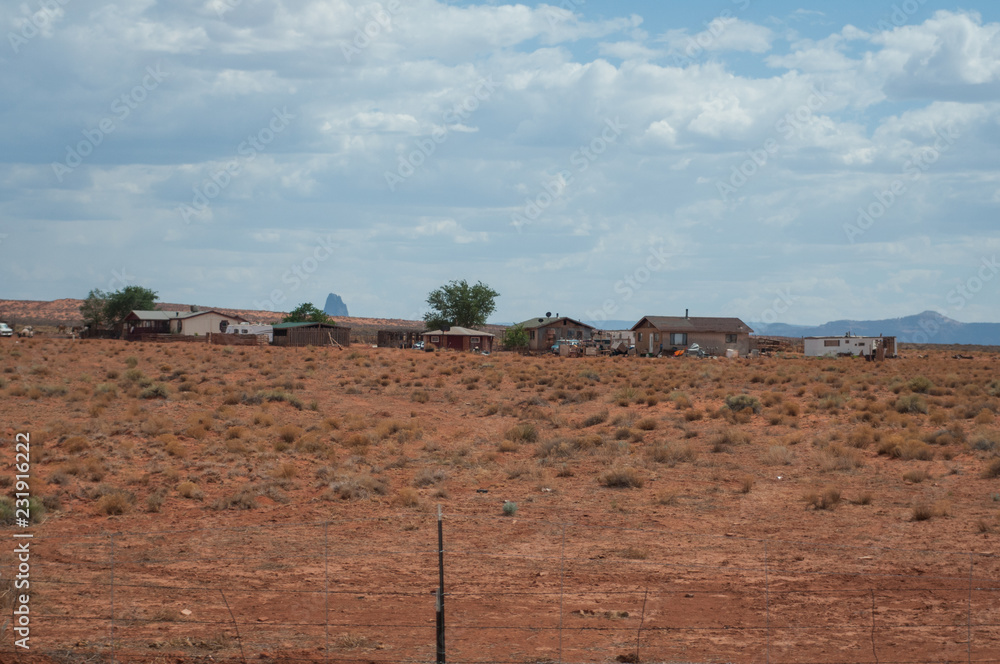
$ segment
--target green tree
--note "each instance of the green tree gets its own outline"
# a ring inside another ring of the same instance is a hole
[[[511,350],[522,350],[528,347],[529,343],[529,337],[528,333],[524,328],[522,324],[518,324],[509,328],[504,332],[503,341],[504,347]]]
[[[114,292],[105,294],[105,305],[103,311],[106,324],[113,326],[121,324],[132,310],[154,310],[158,293],[140,286],[130,285]]]
[[[93,289],[88,293],[87,297],[80,306],[80,312],[86,325],[93,329],[102,328],[106,321],[105,310],[108,294],[98,289]]]
[[[495,300],[500,294],[481,282],[471,287],[464,279],[460,281],[452,281],[430,293],[427,300],[432,310],[423,317],[428,329],[438,329],[444,326],[457,326],[469,328],[477,328],[485,325],[487,319],[495,310]]]
[[[329,318],[325,312],[317,308],[311,303],[302,303],[281,320],[286,323],[303,322],[308,322],[323,323],[328,322]]]

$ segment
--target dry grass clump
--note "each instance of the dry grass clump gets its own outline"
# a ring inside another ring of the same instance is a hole
[[[846,448],[839,445],[831,445],[823,451],[822,468],[826,471],[846,471],[862,467],[866,464],[862,453],[853,448]]]
[[[616,465],[607,469],[600,474],[598,479],[601,485],[611,488],[641,488],[644,484],[644,480],[640,472],[634,467],[622,465]]]
[[[829,486],[820,491],[816,490],[806,493],[803,498],[808,507],[812,507],[816,510],[824,510],[833,509],[841,500],[841,493],[840,489],[832,486]]]
[[[774,466],[793,465],[795,458],[793,451],[788,447],[784,445],[771,445],[763,455],[762,462],[766,465]]]
[[[919,413],[926,414],[928,411],[928,406],[925,399],[921,396],[917,394],[912,394],[899,397],[896,401],[894,405],[895,410],[899,413],[905,414],[910,413]]]
[[[328,490],[323,496],[327,499],[354,500],[364,500],[388,494],[388,487],[383,481],[366,473],[354,473],[356,474],[337,475],[330,484]]]
[[[654,446],[650,452],[650,457],[653,461],[673,467],[679,463],[695,461],[697,453],[693,447],[687,443],[683,442],[670,442]]]
[[[121,515],[130,512],[134,506],[135,502],[135,496],[132,492],[121,489],[113,489],[100,496],[98,500],[97,507],[98,513],[110,516]]]
[[[438,468],[424,468],[417,473],[413,480],[414,487],[425,487],[439,484],[448,478],[448,474],[445,470]]]
[[[536,442],[538,438],[538,434],[534,424],[531,422],[525,422],[516,425],[503,434],[505,439],[516,443],[527,442]]]
[[[198,487],[194,482],[186,481],[177,486],[177,490],[180,495],[185,498],[195,500],[202,500],[204,496],[203,492]]]
[[[935,455],[934,449],[921,440],[910,438],[905,438],[898,434],[893,434],[880,441],[877,450],[880,455],[906,460],[921,460],[928,461],[933,459]]]
[[[988,479],[992,479],[1000,477],[1000,458],[994,458],[989,464],[983,473],[983,477]]]
[[[911,469],[904,473],[903,477],[904,481],[915,484],[920,483],[929,478],[929,475],[927,471],[923,469]]]
[[[739,493],[746,494],[750,493],[755,483],[755,478],[750,475],[746,475],[741,478],[739,488]]]
[[[657,420],[653,418],[643,418],[636,423],[636,427],[641,430],[648,431],[655,430],[659,424]]]
[[[413,487],[403,487],[396,495],[393,499],[393,503],[400,506],[413,508],[421,506],[421,501],[420,494]]]
[[[609,414],[607,410],[602,411],[592,415],[583,420],[580,425],[580,428],[585,428],[601,424],[607,421]]]
[[[755,414],[760,413],[762,409],[760,401],[755,397],[745,394],[735,395],[726,397],[725,402],[726,407],[733,412],[737,412],[745,410],[749,410]]]
[[[732,428],[728,428],[715,436],[711,441],[711,450],[716,453],[723,452],[730,452],[735,445],[744,445],[750,443],[750,436],[745,432],[739,429]]]

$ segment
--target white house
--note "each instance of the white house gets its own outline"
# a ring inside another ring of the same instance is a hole
[[[841,336],[804,337],[804,355],[808,357],[859,356],[869,357],[876,353],[879,347],[884,347],[886,357],[894,357],[896,353],[895,337],[854,336],[849,334]]]

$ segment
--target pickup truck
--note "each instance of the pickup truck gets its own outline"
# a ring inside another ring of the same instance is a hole
[[[5,323],[0,323],[0,337],[13,337],[13,329]]]

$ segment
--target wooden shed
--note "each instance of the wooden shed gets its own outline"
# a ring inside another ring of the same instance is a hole
[[[462,327],[452,327],[445,330],[437,330],[426,332],[422,335],[425,344],[425,348],[430,347],[463,351],[471,351],[492,352],[492,347],[494,335],[489,333]]]
[[[412,348],[414,343],[422,339],[422,330],[405,330],[397,329],[395,330],[377,330],[377,346],[381,348]]]
[[[346,347],[350,344],[350,328],[327,323],[305,322],[297,323],[279,323],[272,326],[273,345],[280,346],[323,346],[338,345]]]

